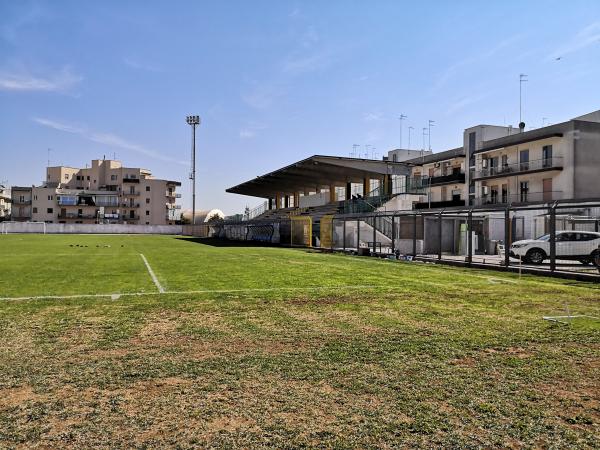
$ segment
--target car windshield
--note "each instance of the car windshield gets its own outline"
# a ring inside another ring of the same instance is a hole
[[[548,241],[550,238],[550,234],[546,234],[541,236],[537,238],[535,239],[537,240],[544,241]]]

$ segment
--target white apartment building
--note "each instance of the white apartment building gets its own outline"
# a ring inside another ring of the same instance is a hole
[[[0,221],[6,220],[10,217],[11,207],[11,189],[8,187],[0,184]]]
[[[49,223],[123,223],[156,225],[173,224],[181,218],[181,206],[176,203],[181,194],[175,192],[181,182],[155,179],[147,169],[123,167],[120,161],[103,159],[92,161],[91,167],[79,168],[60,166],[47,168],[46,181],[42,186],[26,188],[22,187],[13,188],[12,200],[14,206],[12,219],[19,221],[41,221]]]

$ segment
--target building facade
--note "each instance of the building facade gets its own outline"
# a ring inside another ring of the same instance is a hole
[[[13,188],[12,197],[14,208],[12,219],[18,221],[36,221],[50,223],[116,223],[158,225],[175,224],[181,218],[181,207],[176,201],[182,196],[175,191],[181,182],[155,179],[147,169],[123,167],[119,160],[92,160],[92,167],[80,168],[61,166],[47,168],[46,181],[42,186],[25,188],[19,187]]]
[[[11,189],[8,187],[0,184],[0,221],[6,220],[10,218],[11,208]]]

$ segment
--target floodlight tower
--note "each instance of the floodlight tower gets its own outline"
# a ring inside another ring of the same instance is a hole
[[[192,141],[191,170],[189,178],[192,180],[192,225],[195,225],[195,221],[196,193],[195,195],[196,187],[196,173],[195,154],[196,128],[200,123],[200,117],[196,115],[194,116],[187,116],[186,121],[192,128]]]

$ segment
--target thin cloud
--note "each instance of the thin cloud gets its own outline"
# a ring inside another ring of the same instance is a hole
[[[162,72],[162,69],[151,64],[145,63],[132,58],[125,57],[123,60],[124,64],[131,68],[139,70],[147,71],[152,72]]]
[[[259,132],[259,131],[264,130],[266,127],[267,129],[266,125],[254,123],[251,123],[244,127],[240,130],[239,135],[240,139],[250,139],[256,137]]]
[[[174,163],[187,166],[187,162],[174,159],[138,144],[129,141],[117,135],[111,133],[107,133],[90,130],[85,127],[66,123],[44,118],[35,117],[32,120],[37,123],[48,128],[77,135],[87,140],[112,147],[136,152],[157,160]]]
[[[489,95],[481,94],[483,95],[467,96],[460,99],[455,102],[447,109],[446,114],[449,115],[463,109],[468,106],[478,102],[482,100]]]
[[[372,122],[379,121],[383,118],[382,117],[380,113],[376,113],[370,112],[363,116],[363,120],[367,122]]]
[[[600,43],[600,21],[592,23],[582,29],[567,42],[560,46],[552,53],[547,58],[547,60],[552,60],[581,50],[592,45]]]
[[[82,76],[73,73],[67,65],[55,75],[46,77],[37,77],[27,73],[20,73],[0,71],[0,90],[18,92],[60,92],[64,93],[83,80]]]

